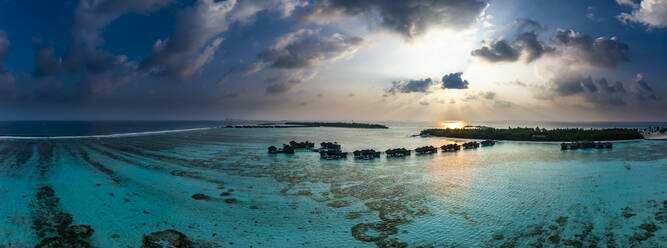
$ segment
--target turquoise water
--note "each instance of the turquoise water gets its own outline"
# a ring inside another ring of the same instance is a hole
[[[667,247],[667,141],[640,141],[616,143],[612,150],[589,150],[561,151],[558,144],[506,142],[474,150],[393,159],[324,161],[315,152],[299,151],[293,155],[267,155],[266,147],[291,141],[338,141],[346,152],[369,147],[378,150],[402,147],[411,149],[424,145],[440,145],[456,141],[443,138],[409,137],[424,127],[401,125],[384,130],[325,128],[255,129],[214,129],[122,137],[75,139],[48,139],[0,140],[0,247],[33,247],[45,238],[62,236],[63,226],[88,225],[95,230],[91,237],[80,239],[95,247],[141,247],[144,235],[171,229],[183,233],[191,242],[210,247],[429,247],[519,247],[532,246]],[[205,194],[204,199],[193,199],[193,194]]]

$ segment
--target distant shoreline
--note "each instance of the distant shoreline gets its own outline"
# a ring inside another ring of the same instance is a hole
[[[518,127],[514,128],[500,129],[485,127],[480,128],[448,129],[426,129],[421,131],[419,135],[423,136],[426,135],[438,137],[442,137],[483,140],[485,139],[509,141],[548,142],[564,142],[587,141],[614,141],[641,140],[646,138],[637,130],[633,129],[612,128],[608,129],[582,129],[578,128],[560,129],[548,129]]]
[[[389,127],[379,124],[365,123],[361,123],[331,122],[285,122],[283,123],[270,123],[250,125],[227,125],[226,128],[299,128],[322,127],[347,128],[370,129],[388,129]]]
[[[505,143],[522,143],[545,144],[559,144],[565,142],[570,142],[568,141],[540,141],[520,140],[493,140],[495,141]],[[421,137],[423,138],[444,138],[459,141],[482,141],[487,139],[458,138],[453,137],[437,136],[429,136],[427,137]],[[608,142],[615,143],[634,142],[648,140],[657,140],[655,139],[627,139],[625,140],[597,140],[594,142]],[[420,137],[421,136],[414,136],[416,137]]]

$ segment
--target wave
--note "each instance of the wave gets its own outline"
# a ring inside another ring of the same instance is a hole
[[[170,133],[185,132],[207,130],[216,128],[218,127],[203,127],[201,128],[177,129],[171,130],[149,131],[112,134],[89,135],[75,136],[0,136],[0,140],[15,139],[31,140],[38,139],[80,139],[103,138],[114,138],[123,137],[142,136],[149,135]]]

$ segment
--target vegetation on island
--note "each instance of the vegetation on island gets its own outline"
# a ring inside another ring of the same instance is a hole
[[[285,125],[292,125],[304,127],[329,127],[352,128],[356,128],[377,129],[387,129],[388,127],[383,125],[377,124],[359,123],[331,122],[286,122]]]
[[[616,128],[608,129],[582,129],[578,128],[556,129],[547,130],[547,129],[520,127],[514,128],[510,127],[506,129],[487,128],[465,129],[430,129],[422,130],[420,135],[428,135],[442,137],[474,139],[509,140],[520,141],[590,141],[613,140],[620,140],[641,139],[644,137],[635,129]]]

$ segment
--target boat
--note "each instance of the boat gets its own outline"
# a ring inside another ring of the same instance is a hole
[[[441,150],[444,152],[453,152],[461,150],[461,146],[455,143],[453,144],[448,144],[441,146]]]
[[[411,151],[404,148],[398,148],[394,149],[389,149],[385,151],[386,154],[388,158],[401,157],[409,156],[411,155]]]
[[[437,148],[436,148],[432,146],[424,146],[422,147],[416,148],[415,151],[418,154],[430,154],[437,153]]]
[[[380,157],[380,152],[376,151],[372,149],[366,149],[362,150],[357,150],[353,152],[355,159],[363,159],[367,160]]]

